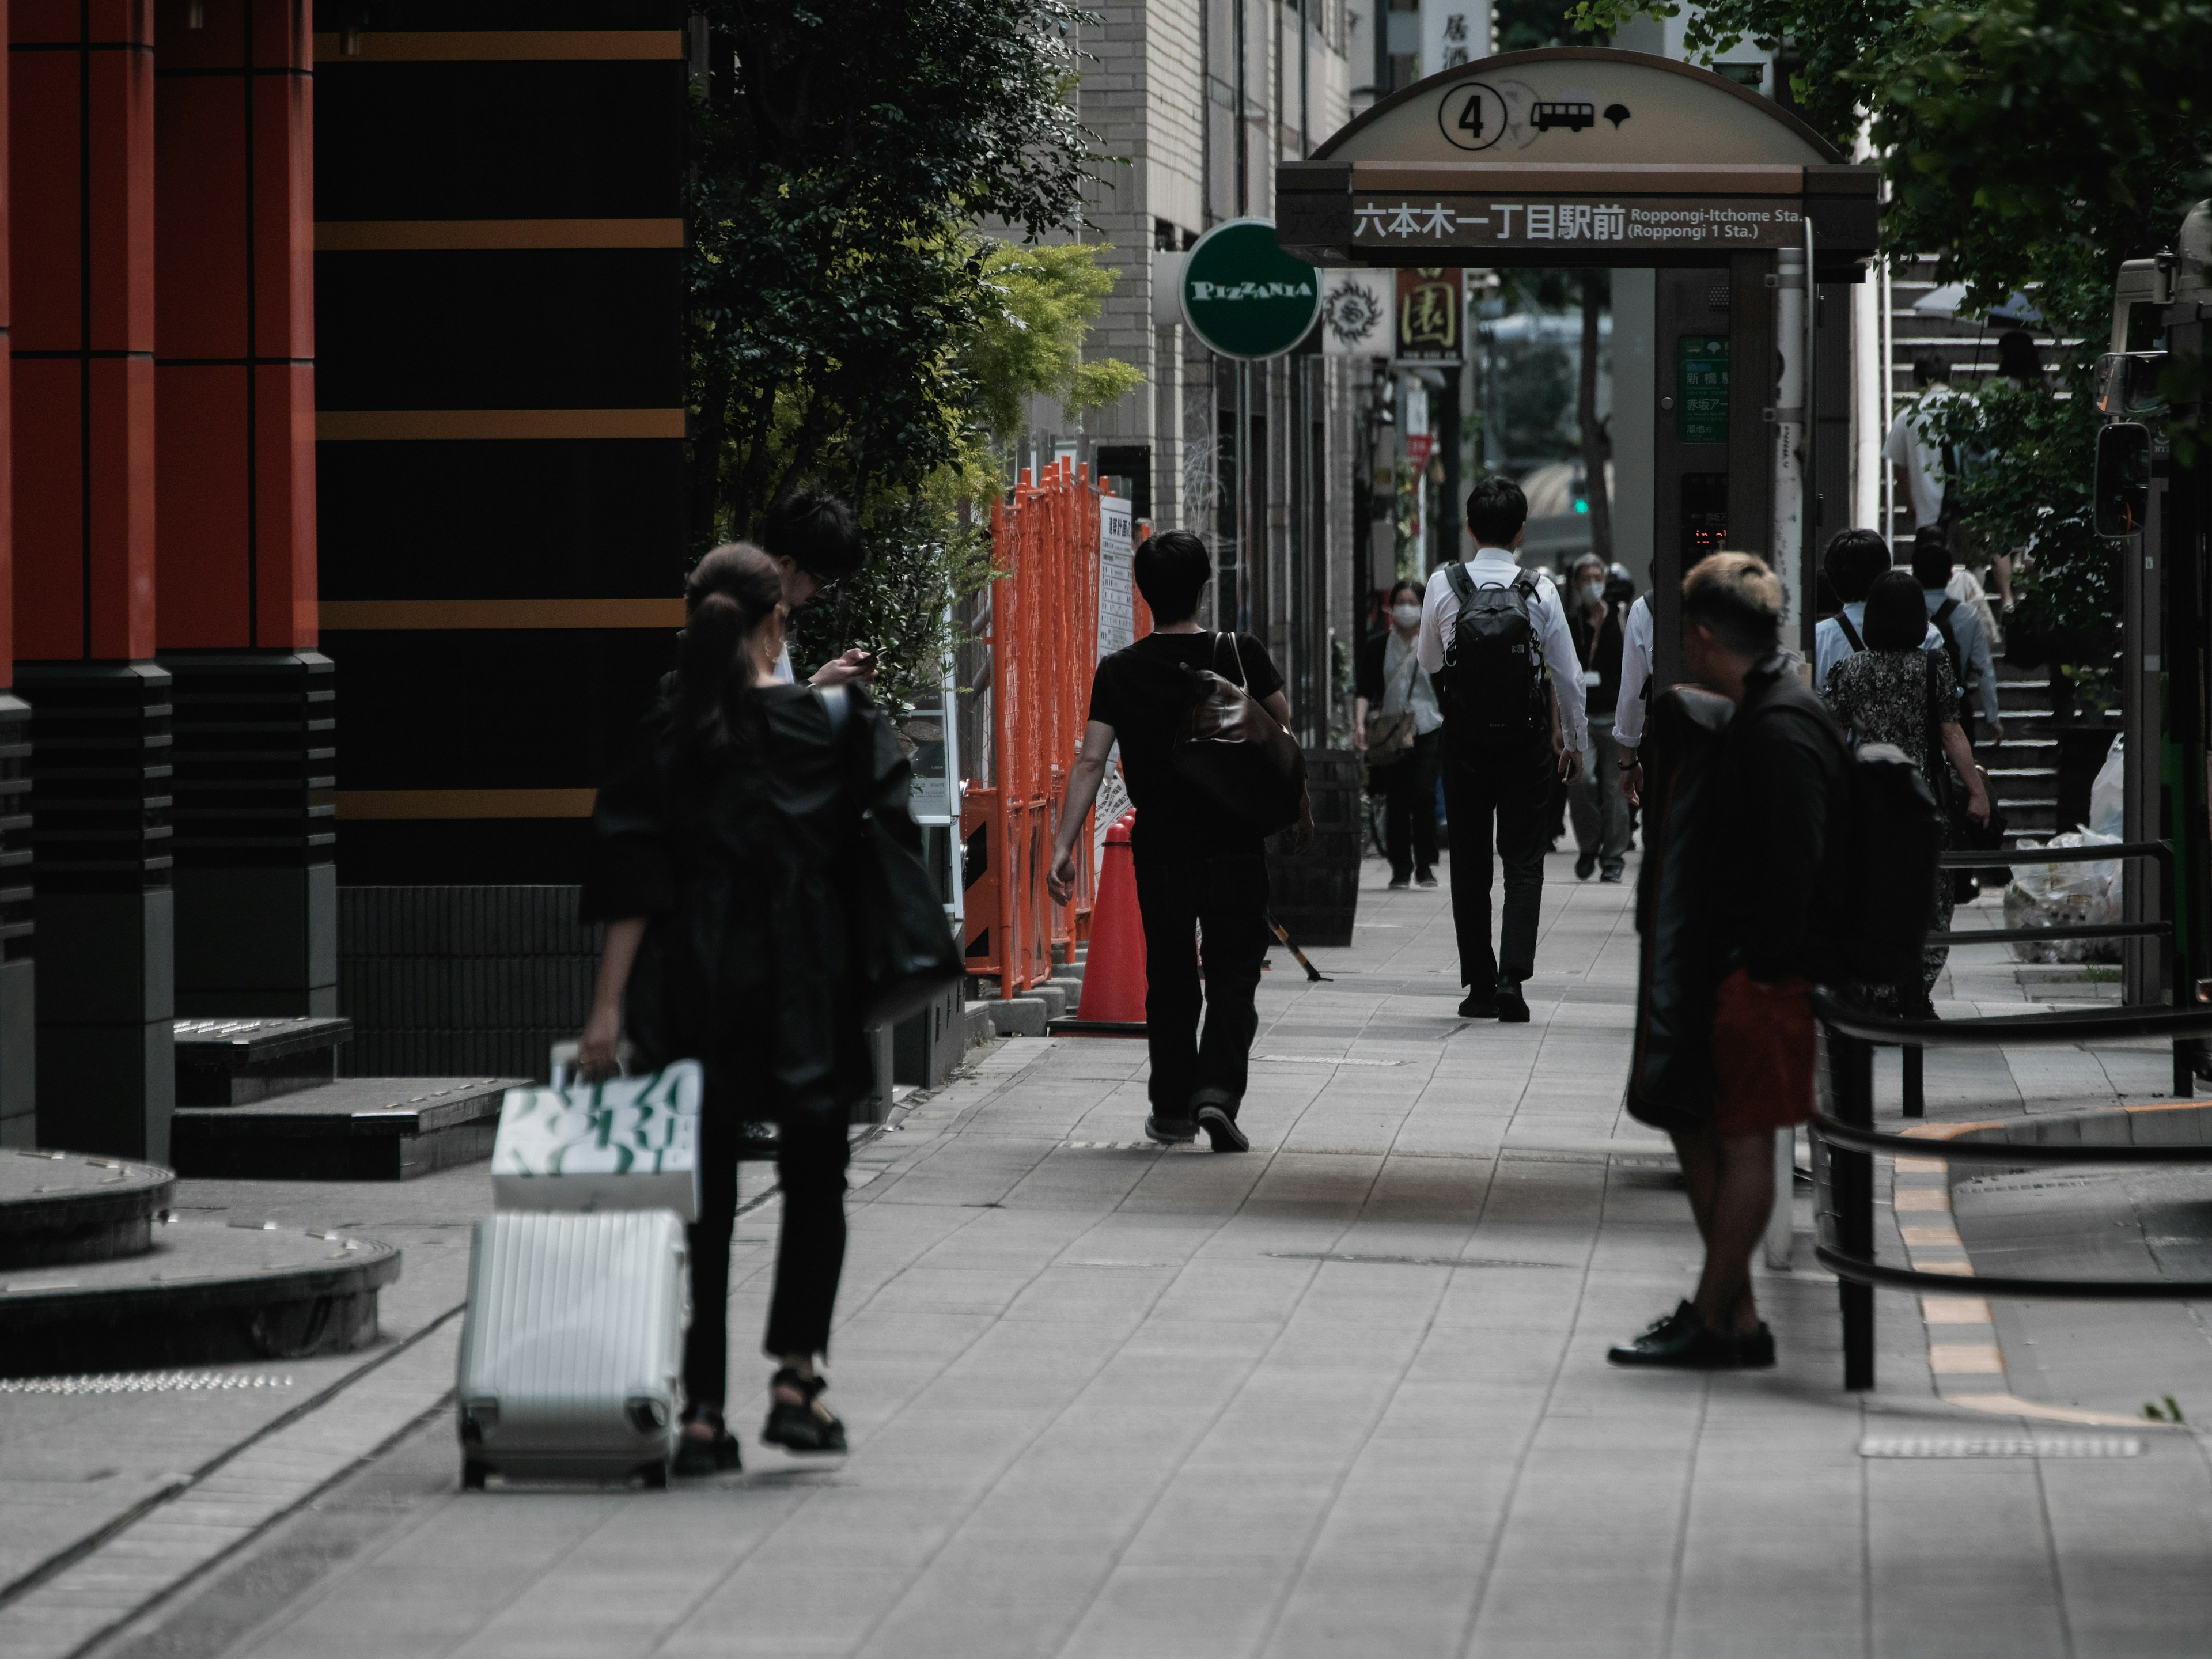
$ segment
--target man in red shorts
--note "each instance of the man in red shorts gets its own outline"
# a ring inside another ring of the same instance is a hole
[[[1834,976],[1826,951],[1837,931],[1847,823],[1848,740],[1823,700],[1800,682],[1794,661],[1778,650],[1783,588],[1764,562],[1743,553],[1717,553],[1700,563],[1685,580],[1680,616],[1686,668],[1698,684],[1736,704],[1720,750],[1711,802],[1697,830],[1705,877],[1703,912],[1717,930],[1721,979],[1714,994],[1712,1112],[1705,1124],[1673,1134],[1689,1197],[1707,1254],[1695,1296],[1633,1341],[1608,1352],[1615,1364],[1705,1369],[1771,1366],[1774,1340],[1755,1308],[1749,1267],[1775,1200],[1773,1137],[1807,1120],[1813,1104],[1815,1043],[1810,986]]]

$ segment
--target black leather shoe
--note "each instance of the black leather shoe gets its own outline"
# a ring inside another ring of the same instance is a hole
[[[1776,1364],[1776,1352],[1773,1335],[1767,1323],[1762,1322],[1751,1331],[1735,1333],[1735,1339],[1738,1352],[1738,1364],[1745,1369],[1770,1369]]]
[[[1437,879],[1431,870],[1421,870],[1417,872],[1415,879],[1419,887],[1425,889],[1436,889],[1438,885]]]
[[[736,1471],[742,1468],[739,1444],[718,1419],[701,1419],[713,1429],[712,1438],[698,1437],[688,1431],[691,1425],[687,1423],[686,1431],[679,1435],[671,1465],[671,1473],[677,1477],[696,1478]]]
[[[1190,1118],[1164,1118],[1156,1112],[1147,1115],[1145,1133],[1152,1140],[1166,1145],[1188,1144],[1196,1139],[1197,1125]]]
[[[1577,879],[1586,881],[1595,872],[1598,866],[1598,856],[1595,854],[1585,853],[1578,856],[1575,866],[1575,872]]]
[[[1495,998],[1498,1019],[1502,1023],[1528,1023],[1530,1018],[1530,1010],[1517,982],[1501,981],[1497,988]]]
[[[843,1453],[848,1448],[844,1425],[820,1399],[829,1382],[822,1375],[802,1378],[796,1370],[787,1367],[778,1370],[771,1382],[773,1402],[761,1437],[765,1443],[778,1444],[796,1454]],[[789,1389],[804,1396],[801,1401],[787,1401],[775,1395],[776,1389]]]
[[[1459,1017],[1465,1018],[1492,1018],[1497,1016],[1498,1010],[1494,994],[1486,994],[1479,990],[1471,990],[1458,1008]]]
[[[1741,1346],[1734,1336],[1711,1329],[1693,1310],[1679,1310],[1676,1316],[1624,1346],[1613,1347],[1607,1353],[1608,1362],[1620,1366],[1710,1370],[1738,1368],[1744,1364]]]
[[[1196,1117],[1197,1126],[1207,1134],[1214,1152],[1241,1152],[1249,1151],[1249,1142],[1224,1107],[1218,1103],[1209,1103],[1199,1109]]]

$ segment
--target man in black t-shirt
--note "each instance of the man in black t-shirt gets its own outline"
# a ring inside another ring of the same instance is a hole
[[[1127,791],[1137,809],[1132,848],[1147,952],[1146,1024],[1151,1066],[1147,1135],[1165,1144],[1188,1142],[1203,1128],[1216,1152],[1246,1151],[1249,1143],[1237,1122],[1256,1022],[1255,997],[1267,943],[1267,883],[1261,837],[1191,787],[1173,768],[1172,747],[1202,689],[1192,671],[1207,669],[1237,682],[1287,729],[1290,717],[1280,675],[1256,637],[1207,632],[1195,620],[1212,570],[1204,544],[1194,534],[1171,531],[1148,539],[1134,551],[1133,578],[1152,613],[1156,631],[1100,661],[1094,678],[1088,726],[1064,799],[1048,883],[1054,899],[1066,902],[1076,877],[1073,848],[1088,817],[1109,755],[1118,740]],[[1204,1030],[1200,1040],[1200,968],[1194,934],[1203,931]]]

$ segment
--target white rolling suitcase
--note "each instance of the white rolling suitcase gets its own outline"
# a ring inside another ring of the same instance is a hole
[[[464,1487],[481,1489],[488,1474],[608,1479],[641,1474],[650,1486],[665,1486],[681,1415],[684,1338],[689,1315],[685,1230],[668,1209],[580,1212],[501,1212],[479,1222],[475,1228],[457,1382]]]

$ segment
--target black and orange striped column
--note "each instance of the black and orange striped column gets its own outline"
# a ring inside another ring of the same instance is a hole
[[[9,334],[7,270],[0,267],[0,1148],[27,1146],[35,1142],[35,1011],[30,902],[27,799],[28,708],[14,692],[11,471],[9,437],[10,357],[4,345]],[[8,76],[0,76],[0,179],[5,178]],[[5,246],[6,203],[0,197],[0,246]],[[0,0],[0,34],[5,32],[5,0]]]
[[[156,72],[157,521],[161,659],[174,678],[177,1010],[188,1018],[337,1012],[332,665],[317,647],[313,277],[313,34],[307,0],[204,0],[160,9]]]
[[[368,29],[317,40],[317,289],[322,640],[346,683],[347,736],[337,800],[342,878],[349,886],[548,886],[580,879],[592,795],[611,750],[624,738],[672,655],[685,557],[682,175],[686,90],[682,6],[644,4],[621,9],[650,27],[538,30],[480,27],[515,15],[514,9],[459,4],[372,14]]]
[[[173,1097],[169,675],[155,663],[153,0],[13,0],[9,10],[9,245],[12,267],[14,587],[17,688],[30,706],[33,915],[38,931],[37,1124],[42,1144],[163,1160]]]

